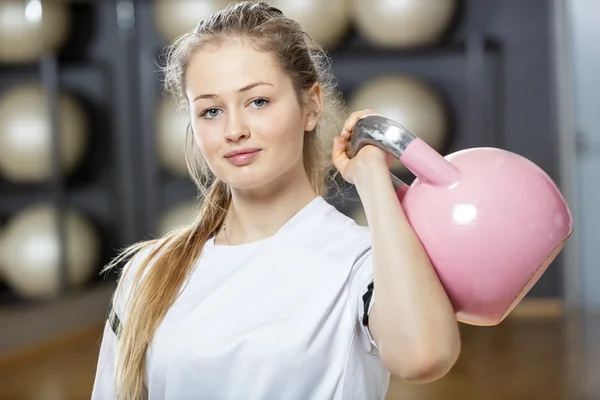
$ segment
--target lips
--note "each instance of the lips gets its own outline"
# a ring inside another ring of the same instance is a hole
[[[234,150],[229,152],[224,155],[225,158],[230,158],[246,154],[252,154],[257,152],[261,150],[257,148],[243,148],[245,149],[240,149]]]
[[[250,164],[261,151],[261,149],[251,148],[245,148],[243,149],[238,149],[227,153],[224,157],[232,164],[236,166],[244,166]]]

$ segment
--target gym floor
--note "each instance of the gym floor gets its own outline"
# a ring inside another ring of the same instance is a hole
[[[429,385],[413,386],[392,380],[386,400],[481,400],[531,399],[550,400],[588,400],[600,398],[600,338],[600,322],[600,318],[573,321],[554,318],[537,319],[529,318],[516,318],[507,320],[495,327],[479,327],[462,326],[463,350],[460,360],[446,377]],[[100,329],[96,328],[87,333],[42,353],[0,365],[0,398],[8,400],[70,400],[89,399],[94,376],[100,338]],[[591,339],[589,346],[584,343],[586,337]]]

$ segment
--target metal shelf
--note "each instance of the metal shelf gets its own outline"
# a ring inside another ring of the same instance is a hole
[[[48,54],[38,62],[18,65],[0,65],[0,92],[16,85],[34,82],[42,85],[45,90],[52,128],[53,163],[51,179],[37,184],[21,184],[0,179],[0,222],[4,224],[16,213],[31,205],[42,202],[53,204],[61,215],[70,207],[88,217],[101,239],[101,258],[98,263],[98,271],[115,256],[118,250],[138,240],[135,176],[134,148],[130,125],[130,110],[125,102],[130,77],[127,65],[122,62],[123,53],[131,53],[123,44],[123,40],[117,27],[115,4],[100,2],[95,4],[75,5],[87,9],[100,25],[95,33],[97,42],[91,43],[85,54],[68,55]],[[59,151],[58,138],[59,116],[56,109],[58,94],[64,91],[75,97],[83,107],[89,122],[90,148],[82,163],[72,176],[66,176],[58,169]],[[66,290],[65,235],[64,218],[58,218],[57,230],[62,242],[61,282],[63,289],[55,301],[61,301],[66,297],[85,294],[85,288],[76,291]],[[0,305],[13,308],[19,305],[36,309],[41,306],[38,302],[21,299],[4,284],[0,289]],[[104,278],[97,276],[88,283],[90,288]],[[43,304],[51,303],[55,300],[45,300]],[[114,280],[114,275],[105,279]]]

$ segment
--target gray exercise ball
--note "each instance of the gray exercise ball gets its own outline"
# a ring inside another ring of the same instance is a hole
[[[287,17],[296,21],[309,33],[313,40],[322,46],[327,48],[331,48],[337,45],[349,29],[351,20],[351,3],[347,0],[268,0],[269,4],[281,10]]]
[[[193,201],[186,201],[177,204],[165,211],[158,222],[158,230],[160,235],[164,235],[175,229],[187,226],[194,222],[196,207],[196,203]]]
[[[56,209],[47,203],[28,207],[12,217],[3,231],[0,247],[0,267],[3,279],[12,290],[26,298],[44,298],[57,295],[60,287],[60,238],[58,234]],[[82,287],[96,272],[100,261],[100,238],[91,223],[80,213],[71,209],[66,212],[68,287]]]
[[[382,74],[366,81],[352,93],[350,104],[350,111],[356,111],[366,109],[371,109],[377,113],[396,121],[412,132],[433,148],[439,151],[446,142],[449,128],[448,110],[440,95],[430,84],[419,78],[402,74]],[[405,167],[398,161],[391,168],[393,173],[400,174],[406,171]]]
[[[332,154],[333,146],[333,141],[335,137],[340,135],[347,117],[344,112],[331,112],[320,116],[317,124],[319,139],[323,152],[330,158]],[[345,110],[345,101],[341,108]]]
[[[46,99],[45,89],[39,84],[20,84],[0,94],[0,174],[7,179],[17,182],[39,182],[50,178],[52,169],[52,139],[51,121]],[[63,172],[67,174],[72,172],[81,162],[89,142],[88,123],[84,110],[72,96],[61,92],[58,106],[60,122],[59,134],[61,153],[61,164]]]
[[[355,205],[351,213],[350,212],[350,217],[355,221],[357,225],[365,227],[368,227],[368,223],[365,211],[363,205],[359,201],[359,203]]]
[[[359,32],[370,41],[379,47],[412,48],[429,45],[439,41],[451,22],[458,6],[458,0],[353,0],[353,20]]]
[[[3,245],[3,241],[5,234],[5,226],[1,225],[3,226],[0,226],[0,259],[2,258],[2,254],[4,253]],[[3,282],[3,270],[1,264],[0,265],[0,282]]]
[[[156,150],[159,161],[164,168],[177,175],[184,177],[188,177],[189,173],[185,157],[185,151],[187,130],[189,118],[184,109],[178,107],[174,100],[171,96],[164,96],[159,99],[156,110]]]
[[[154,20],[158,31],[163,38],[169,42],[186,33],[193,31],[199,22],[216,12],[226,7],[228,4],[236,2],[231,0],[154,0],[153,7]]]
[[[67,2],[63,0],[26,1],[22,0],[1,0],[0,5],[0,63],[9,64],[31,62],[38,60],[47,52],[58,52],[66,41],[70,32],[70,14]]]

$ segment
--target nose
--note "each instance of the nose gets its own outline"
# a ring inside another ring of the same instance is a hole
[[[225,132],[225,140],[228,142],[239,142],[240,140],[247,139],[250,135],[249,130],[247,126],[244,122],[242,118],[238,116],[229,114],[230,116]]]

